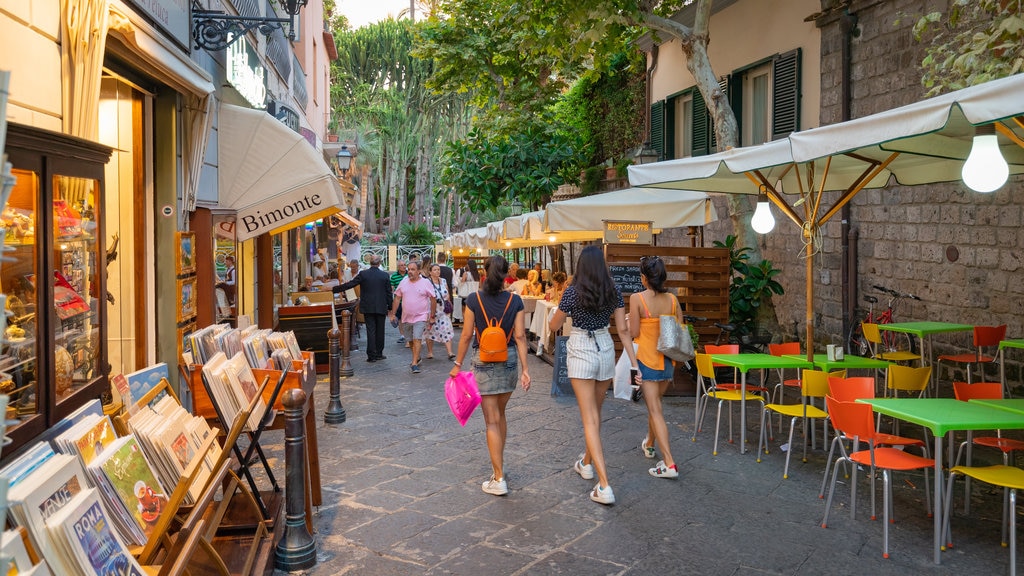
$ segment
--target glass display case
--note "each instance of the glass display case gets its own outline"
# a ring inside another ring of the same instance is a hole
[[[102,248],[103,171],[111,153],[108,147],[68,136],[9,123],[6,149],[17,181],[0,215],[4,249],[0,267],[0,288],[6,321],[0,323],[0,392],[9,395],[5,457],[87,402],[109,390],[105,337],[105,260]]]

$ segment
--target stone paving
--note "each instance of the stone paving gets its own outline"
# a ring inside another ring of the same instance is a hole
[[[795,454],[788,479],[781,478],[785,456],[777,440],[759,465],[756,461],[756,416],[750,416],[749,451],[741,456],[736,444],[721,443],[718,456],[712,456],[713,413],[692,443],[693,399],[666,398],[665,411],[681,476],[676,480],[653,478],[646,471],[656,461],[645,459],[638,447],[647,430],[644,404],[608,398],[603,413],[602,438],[617,503],[607,508],[586,497],[594,482],[582,480],[571,468],[583,446],[582,429],[574,399],[550,397],[551,367],[531,354],[529,365],[534,385],[528,393],[517,389],[508,406],[508,440],[505,455],[509,495],[500,498],[483,493],[479,485],[490,475],[482,415],[477,410],[465,428],[460,427],[444,402],[443,383],[450,365],[441,345],[416,375],[409,373],[410,351],[396,343],[397,332],[389,327],[385,362],[367,363],[363,352],[353,351],[354,377],[341,380],[347,422],[333,427],[321,423],[329,395],[326,377],[322,375],[316,397],[324,505],[315,512],[318,565],[301,573],[313,575],[523,575],[564,574],[613,575],[684,574],[719,575],[752,574],[1004,574],[1009,572],[1009,551],[999,545],[999,492],[975,484],[971,516],[954,515],[955,548],[943,553],[940,567],[932,563],[933,520],[925,514],[923,475],[896,475],[895,523],[890,526],[890,559],[882,558],[881,485],[879,481],[879,521],[871,521],[867,474],[860,474],[857,519],[850,519],[848,483],[838,490],[828,529],[820,527],[825,505],[818,495],[826,454],[816,449],[804,464]],[[280,457],[280,432],[265,438],[269,451]]]

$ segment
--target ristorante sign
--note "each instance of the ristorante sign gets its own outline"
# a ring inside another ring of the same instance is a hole
[[[605,220],[604,237],[604,243],[609,244],[651,244],[653,232],[652,222],[648,221],[621,221]]]

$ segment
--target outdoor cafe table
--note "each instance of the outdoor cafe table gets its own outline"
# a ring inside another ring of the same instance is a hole
[[[741,374],[741,430],[740,449],[741,453],[745,453],[746,424],[746,411],[745,400],[747,376],[747,371],[762,369],[810,368],[814,365],[802,357],[790,356],[774,356],[769,354],[751,353],[743,353],[739,354],[711,354],[712,362],[738,369]]]
[[[934,359],[931,339],[933,334],[973,331],[974,325],[932,321],[916,321],[914,322],[906,322],[882,324],[878,325],[879,329],[885,331],[905,333],[917,336],[921,346],[922,365],[933,366]],[[933,393],[937,397],[937,374],[933,368],[931,376]]]
[[[872,370],[881,369],[883,370],[888,368],[890,363],[883,360],[850,355],[845,355],[842,360],[829,360],[826,354],[818,353],[814,354],[812,362],[815,368],[827,372],[831,372],[835,370],[849,369],[868,369]],[[806,355],[783,355],[788,358],[806,359]]]
[[[1006,348],[1024,348],[1024,339],[1007,339],[1000,342],[998,347],[999,353],[1000,378],[1004,391],[1008,390],[1006,383],[1005,366],[1004,356]]]
[[[857,400],[872,405],[875,412],[928,428],[933,434],[935,441],[933,455],[935,459],[934,474],[934,564],[940,564],[943,510],[942,469],[943,438],[949,432],[956,431],[1002,429],[1024,429],[1024,413],[1017,413],[1006,409],[983,405],[975,401],[965,402],[950,398],[876,398]]]

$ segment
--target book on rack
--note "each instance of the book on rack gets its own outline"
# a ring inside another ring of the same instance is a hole
[[[0,477],[6,478],[9,483],[9,488],[13,488],[18,484],[26,477],[56,454],[49,442],[41,442],[36,443],[22,454],[0,469]]]
[[[55,439],[56,448],[62,453],[76,455],[80,458],[83,467],[88,466],[97,455],[107,446],[114,442],[117,437],[110,417],[105,415],[101,417],[91,414]]]
[[[147,393],[153,389],[164,379],[169,380],[170,376],[168,365],[162,362],[125,375],[129,387],[132,403],[129,407],[129,412],[135,409],[134,403],[137,402]]]
[[[167,503],[168,498],[151,465],[134,435],[128,435],[118,439],[108,447],[90,464],[89,469],[116,521],[126,519],[123,535],[129,544],[144,545],[152,532],[161,511]]]
[[[216,342],[214,326],[207,326],[192,333],[189,337],[191,342],[191,346],[195,362],[202,364],[206,364],[213,356],[218,351]]]
[[[74,574],[85,576],[144,576],[142,569],[113,528],[113,523],[102,505],[95,489],[87,489],[76,495],[68,505],[52,516],[46,523],[46,528],[65,556]]]
[[[58,574],[70,573],[71,569],[66,564],[63,556],[45,529],[47,520],[64,508],[81,492],[89,488],[86,474],[76,456],[65,454],[55,454],[30,474],[16,487],[10,490],[8,495],[11,519],[19,526],[26,528],[33,546]]]
[[[243,349],[247,360],[250,367],[258,369],[266,369],[269,364],[269,354],[267,346],[267,334],[269,334],[269,330],[260,330],[242,339]]]

